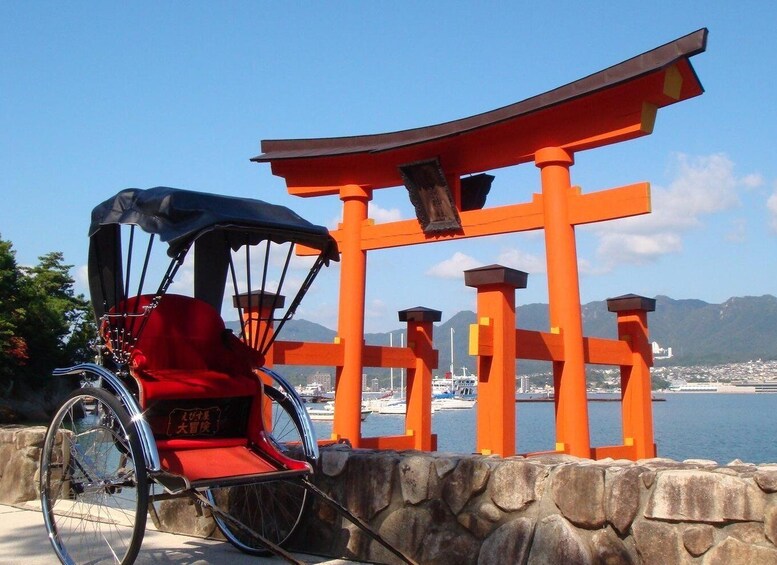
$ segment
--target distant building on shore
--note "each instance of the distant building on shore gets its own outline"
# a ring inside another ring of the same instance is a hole
[[[672,348],[670,347],[666,348],[662,348],[656,341],[652,341],[652,345],[653,359],[668,359],[673,357]]]

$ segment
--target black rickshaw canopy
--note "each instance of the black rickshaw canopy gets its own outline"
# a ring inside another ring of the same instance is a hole
[[[339,260],[337,244],[325,227],[312,224],[288,208],[254,199],[213,194],[167,187],[157,187],[148,189],[127,188],[93,208],[90,225],[89,276],[90,292],[95,313],[98,319],[127,296],[131,292],[124,283],[120,225],[133,225],[167,243],[167,254],[180,264],[190,247],[195,243],[195,297],[203,299],[219,310],[223,299],[230,249],[236,250],[245,245],[253,245],[266,240],[279,244],[296,243],[319,250],[321,259],[326,263]]]

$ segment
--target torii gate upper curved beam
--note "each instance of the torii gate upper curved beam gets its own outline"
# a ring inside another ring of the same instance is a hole
[[[306,197],[338,193],[342,186],[352,184],[368,186],[374,189],[402,185],[398,165],[437,156],[447,176],[474,173],[533,161],[537,150],[549,146],[562,148],[572,153],[650,134],[659,108],[702,94],[703,88],[689,60],[706,49],[707,29],[703,28],[666,44],[569,84],[505,107],[473,116],[436,125],[382,134],[312,139],[262,140],[262,153],[251,161],[271,163],[273,173],[286,179],[289,194]]]

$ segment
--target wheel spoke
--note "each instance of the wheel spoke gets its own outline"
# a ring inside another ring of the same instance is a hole
[[[63,404],[50,425],[44,446],[41,473],[41,496],[46,524],[53,547],[64,563],[131,563],[137,554],[145,529],[148,486],[142,455],[128,416],[115,397],[102,389],[83,389],[72,394]]]

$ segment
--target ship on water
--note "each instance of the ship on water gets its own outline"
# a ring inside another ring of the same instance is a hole
[[[447,373],[442,377],[435,376],[432,380],[432,390],[433,398],[445,395],[467,398],[476,398],[477,394],[477,376],[473,374],[468,374],[466,367],[462,367],[462,373],[456,376],[452,371]]]
[[[777,381],[740,381],[738,382],[679,382],[670,386],[669,392],[688,393],[719,393],[732,394],[777,393]]]

